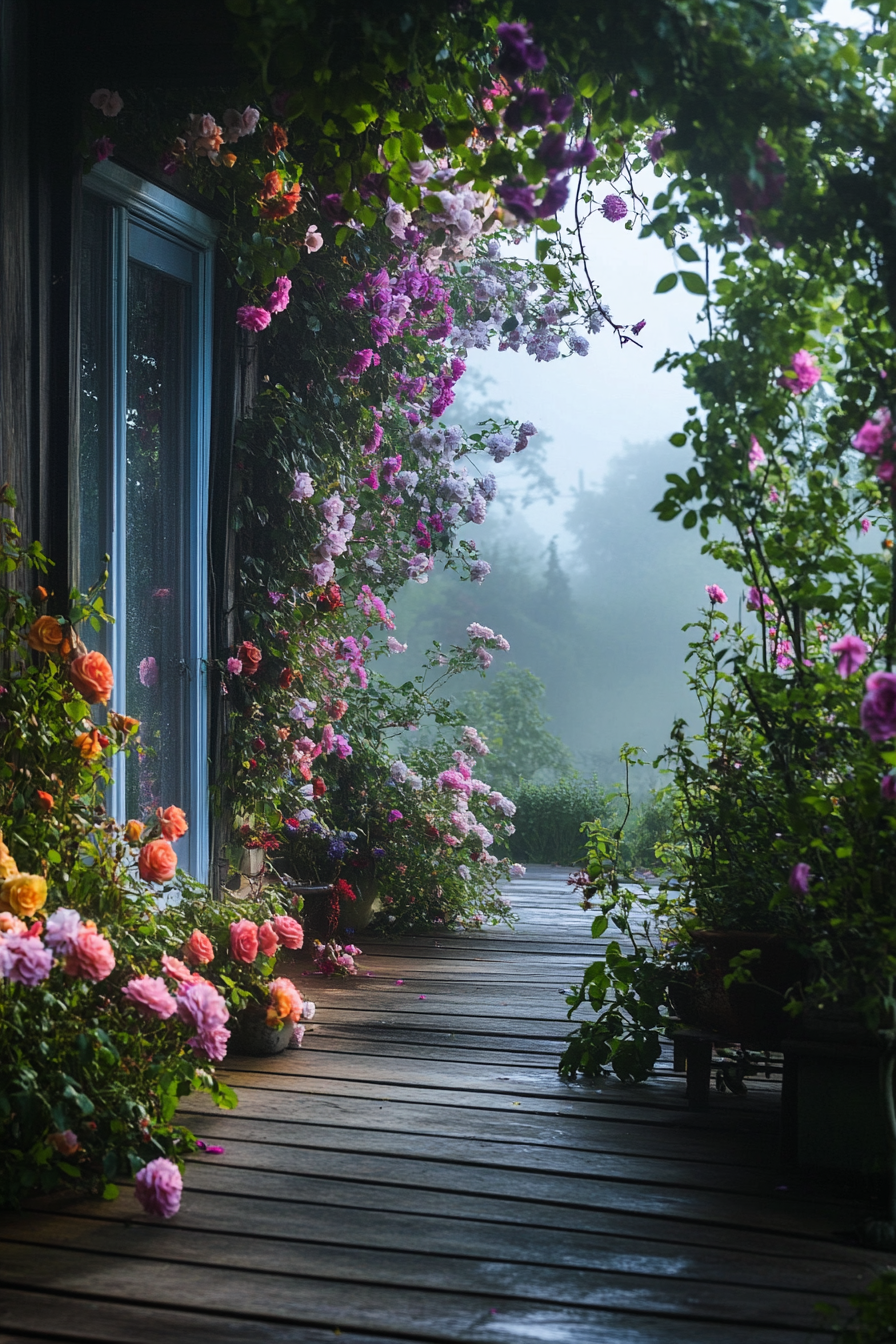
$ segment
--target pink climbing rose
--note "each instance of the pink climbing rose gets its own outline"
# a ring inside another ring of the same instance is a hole
[[[755,435],[751,435],[750,446],[748,456],[748,468],[751,475],[763,464],[767,461],[766,453],[758,441]]]
[[[885,672],[874,672],[866,679],[866,694],[862,702],[860,715],[862,727],[874,742],[884,742],[896,736],[896,674]]]
[[[162,978],[143,975],[128,982],[122,989],[122,995],[131,1002],[143,1016],[151,1018],[155,1017],[165,1021],[176,1012],[176,1001],[169,992]]]
[[[715,584],[706,585],[706,591],[709,597],[710,601],[713,605],[726,603],[728,599],[727,595],[719,585]]]
[[[789,375],[785,373],[777,380],[780,385],[795,395],[801,395],[809,391],[821,378],[821,371],[813,356],[807,350],[799,350],[791,358],[790,364],[793,372]]]

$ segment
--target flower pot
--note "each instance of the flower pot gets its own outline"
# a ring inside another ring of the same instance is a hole
[[[262,847],[256,848],[243,848],[240,863],[240,872],[245,876],[251,879],[259,877],[264,870],[265,860],[265,852]]]
[[[269,1056],[277,1054],[286,1049],[294,1031],[294,1024],[287,1022],[280,1028],[269,1027],[266,1022],[266,1010],[256,1004],[242,1010],[235,1019],[231,1019],[231,1034],[227,1050],[227,1057],[236,1056]]]
[[[349,878],[349,883],[356,892],[356,901],[340,899],[339,922],[344,932],[350,931],[354,934],[367,928],[378,906],[378,880],[375,873],[369,872]]]
[[[776,934],[709,930],[692,933],[692,942],[706,949],[707,955],[700,968],[682,972],[669,987],[669,998],[675,1011],[685,1025],[726,1037],[749,1048],[763,1050],[780,1050],[782,1041],[789,1031],[791,1019],[784,1012],[786,991],[801,979],[805,968],[804,960]],[[734,983],[726,990],[723,980],[729,972],[732,957],[755,947],[762,951],[759,960],[751,964],[752,982]]]
[[[847,1172],[864,1176],[880,1176],[889,1170],[886,1111],[881,1086],[882,1053],[879,1041],[856,1013],[843,1009],[807,1010],[793,1024],[783,1043],[785,1066],[782,1105],[782,1157],[800,1167],[815,1170]]]
[[[303,907],[299,916],[305,932],[305,948],[309,949],[315,939],[325,942],[336,933],[339,921],[339,910],[334,908],[331,885],[319,886],[294,886],[289,889],[303,897]]]

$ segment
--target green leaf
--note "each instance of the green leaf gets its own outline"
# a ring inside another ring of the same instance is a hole
[[[679,447],[685,446],[687,442],[687,435],[681,432],[677,432],[670,436],[669,441],[672,446]]]
[[[671,291],[676,285],[678,281],[678,277],[677,273],[673,272],[667,274],[659,280],[655,288],[655,293],[665,293]]]
[[[104,1186],[102,1193],[102,1198],[107,1201],[112,1201],[118,1198],[120,1194],[120,1190],[118,1186],[108,1181]]]
[[[688,263],[698,262],[700,259],[699,255],[693,247],[686,243],[678,248],[678,256],[684,261]]]
[[[542,269],[547,282],[553,289],[558,290],[563,286],[563,278],[559,266],[552,264],[545,264]]]
[[[686,290],[691,293],[697,295],[707,295],[707,290],[706,285],[702,276],[695,272],[683,271],[681,274],[681,280]]]

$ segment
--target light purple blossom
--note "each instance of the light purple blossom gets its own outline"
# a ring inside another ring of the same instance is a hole
[[[80,914],[73,909],[59,908],[47,920],[44,935],[44,941],[59,957],[71,954],[74,950],[82,924]]]
[[[471,580],[480,585],[491,571],[491,567],[489,563],[483,560],[476,560],[470,566],[469,572]]]
[[[514,863],[509,867],[509,877],[523,877],[526,873],[526,868],[522,864]]]
[[[122,993],[138,1010],[145,1017],[155,1017],[165,1021],[175,1013],[177,1007],[176,1000],[169,992],[163,978],[143,975],[128,982],[122,989]]]
[[[856,671],[867,659],[870,649],[864,640],[855,635],[847,634],[829,646],[832,654],[839,655],[837,670],[842,679],[846,679]]]
[[[797,895],[806,895],[809,889],[811,874],[810,866],[804,862],[797,862],[792,869],[788,881],[791,890]]]
[[[646,143],[646,147],[651,159],[654,164],[658,163],[664,152],[664,148],[663,143],[664,139],[674,132],[674,128],[670,127],[666,128],[660,128],[655,131]]]
[[[158,667],[156,659],[152,656],[148,656],[141,660],[138,666],[138,677],[142,685],[147,688],[152,688],[158,683],[159,677]]]
[[[407,644],[400,643],[398,639],[391,635],[387,637],[386,644],[388,650],[390,654],[402,653],[407,651]]]
[[[302,501],[312,497],[315,489],[312,479],[307,472],[295,472],[294,486],[292,491],[288,497],[290,501]]]
[[[35,987],[49,976],[53,965],[53,953],[43,945],[39,938],[23,934],[9,934],[0,938],[0,977],[31,987]]]
[[[176,1010],[178,1015],[196,1034],[187,1041],[193,1049],[206,1055],[209,1060],[220,1061],[225,1056],[230,1033],[223,1024],[230,1018],[226,1002],[215,986],[204,982],[196,982],[179,985]]]

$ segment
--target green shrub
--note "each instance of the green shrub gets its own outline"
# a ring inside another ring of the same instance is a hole
[[[515,833],[507,843],[514,861],[525,863],[554,863],[578,866],[584,862],[586,843],[581,827],[598,819],[610,830],[617,826],[623,817],[617,790],[604,787],[595,779],[572,778],[545,785],[521,780],[511,791],[518,808],[514,819]],[[623,859],[628,866],[650,869],[656,866],[655,845],[666,839],[672,817],[672,802],[668,790],[653,791],[648,800],[634,809],[628,821],[623,842]]]

